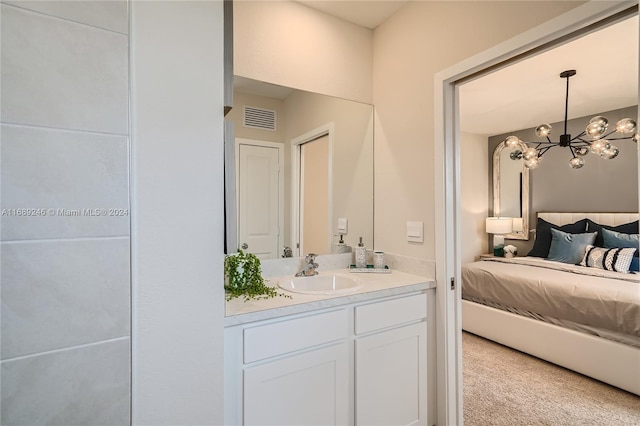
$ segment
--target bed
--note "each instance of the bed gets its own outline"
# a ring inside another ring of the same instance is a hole
[[[640,396],[640,274],[619,272],[548,260],[538,257],[518,257],[512,259],[492,258],[462,266],[462,317],[464,330],[530,354],[633,393]],[[588,218],[587,230],[575,233],[588,234],[595,231],[594,226],[601,225],[608,230],[597,229],[599,234],[611,234],[611,229],[627,229],[624,225],[638,220],[638,214],[570,213],[538,213],[538,228],[543,229],[541,223],[552,224],[554,228],[567,229]],[[539,234],[533,249],[544,242]],[[633,233],[638,233],[636,223]],[[592,245],[603,245],[601,241]]]

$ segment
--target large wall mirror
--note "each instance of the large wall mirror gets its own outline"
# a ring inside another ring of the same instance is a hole
[[[225,155],[225,169],[235,169],[234,179],[226,179],[226,194],[234,194],[236,202],[236,225],[226,232],[237,232],[237,236],[227,235],[227,242],[238,246],[226,248],[228,253],[238,248],[254,253],[262,259],[278,258],[284,255],[287,246],[295,257],[309,253],[330,254],[342,233],[346,245],[355,246],[360,236],[368,246],[373,246],[373,106],[357,102],[284,87],[236,76],[234,80],[234,106],[225,119],[232,124],[227,142],[227,150],[234,146],[234,155]]]
[[[502,141],[495,149],[493,155],[493,215],[497,216],[517,218],[522,220],[514,220],[514,231],[504,236],[510,239],[529,240],[528,228],[529,216],[529,169],[524,166],[524,162],[520,160],[517,150],[521,148],[509,149]]]

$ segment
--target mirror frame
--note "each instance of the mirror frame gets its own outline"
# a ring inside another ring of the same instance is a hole
[[[504,237],[508,239],[525,240],[529,240],[529,206],[530,202],[529,189],[529,169],[525,167],[522,161],[522,190],[521,211],[523,222],[523,227],[522,231],[505,234]],[[501,209],[500,208],[501,203],[500,188],[500,153],[507,147],[504,141],[497,145],[493,153],[493,216],[500,216]]]

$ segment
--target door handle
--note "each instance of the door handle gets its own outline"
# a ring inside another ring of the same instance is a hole
[[[247,243],[243,243],[241,246],[242,249],[244,250],[248,249],[248,245]]]

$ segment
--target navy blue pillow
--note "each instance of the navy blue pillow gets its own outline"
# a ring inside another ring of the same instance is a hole
[[[586,232],[587,228],[587,219],[583,219],[571,224],[567,224],[562,226],[554,225],[538,217],[536,227],[536,235],[534,245],[530,252],[526,255],[528,256],[546,258],[548,257],[552,239],[551,229],[556,229],[567,233],[578,234]]]
[[[640,266],[639,257],[637,256],[635,257],[633,257],[630,267],[630,271],[640,272]],[[638,253],[637,251],[636,254]]]
[[[628,234],[639,234],[639,221],[637,220],[633,222],[622,224],[617,226],[601,225],[587,218],[587,228],[588,232],[598,231],[598,233],[594,245],[598,247],[603,247],[603,234],[602,230],[603,228],[621,233]]]

